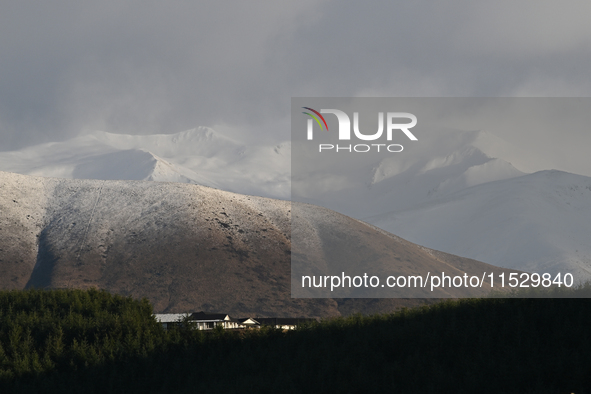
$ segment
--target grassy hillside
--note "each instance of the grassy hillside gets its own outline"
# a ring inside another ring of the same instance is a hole
[[[33,291],[0,292],[0,392],[61,392],[182,393],[223,391],[268,392],[358,392],[363,391],[406,392],[485,392],[580,393],[591,392],[591,302],[587,299],[566,298],[552,299],[474,299],[441,302],[427,307],[406,309],[393,314],[332,319],[288,333],[268,329],[241,333],[218,331],[208,333],[186,330],[164,332],[152,317],[149,303],[98,291],[63,290]],[[591,289],[587,286],[562,296],[580,296]]]

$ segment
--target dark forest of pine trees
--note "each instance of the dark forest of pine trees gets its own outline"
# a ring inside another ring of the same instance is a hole
[[[570,298],[588,294],[591,286],[587,285],[557,298],[489,298],[446,301],[423,307],[403,310],[389,314],[331,319],[289,332],[266,328],[261,330],[200,332],[189,327],[166,331],[153,319],[151,303],[96,290],[36,290],[0,292],[0,393],[183,393],[224,391],[301,393],[306,392],[377,392],[426,393],[430,392],[591,393],[591,300],[582,298]]]

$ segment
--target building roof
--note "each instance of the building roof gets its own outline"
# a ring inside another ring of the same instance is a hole
[[[246,318],[240,318],[236,319],[237,322],[241,324],[246,324],[257,325],[261,323],[253,318],[248,317]]]
[[[227,314],[209,314],[202,311],[190,314],[190,320],[193,321],[197,320],[202,321],[233,321],[233,319]]]
[[[161,323],[165,323],[178,322],[182,321],[185,317],[189,315],[188,313],[182,313],[180,314],[156,314],[154,315],[157,321]]]

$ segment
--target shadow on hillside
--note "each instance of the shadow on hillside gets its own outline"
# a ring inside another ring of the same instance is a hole
[[[29,280],[24,289],[38,288],[39,289],[49,288],[51,285],[51,280],[53,271],[58,258],[53,252],[48,241],[48,231],[46,227],[40,234],[39,238],[37,258],[35,266]]]

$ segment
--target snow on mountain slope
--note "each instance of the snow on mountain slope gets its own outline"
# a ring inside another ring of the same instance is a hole
[[[0,152],[0,170],[30,175],[80,179],[118,179],[167,181],[199,184],[235,192],[278,198],[289,198],[291,194],[291,146],[289,142],[277,145],[245,144],[226,137],[205,126],[173,134],[143,135],[123,135],[98,131],[62,142],[42,144],[13,152]],[[310,167],[298,174],[304,178],[303,187],[296,186],[297,200],[320,204],[355,217],[363,217],[388,211],[408,208],[416,203],[481,183],[523,175],[504,158],[503,153],[511,150],[501,140],[485,132],[466,132],[454,130],[437,130],[422,136],[420,144],[405,146],[405,152],[388,157],[371,157],[355,167],[331,168],[327,173],[318,170],[325,167],[310,163]],[[371,206],[360,207],[357,201],[372,201]]]
[[[386,157],[382,156],[374,158],[368,156],[369,160],[359,165],[349,166],[345,163],[340,167],[332,168],[324,173],[320,171],[324,166],[314,162],[310,162],[308,172],[304,170],[293,176],[301,178],[302,182],[294,184],[294,196],[297,200],[322,205],[358,218],[366,217],[392,211],[411,208],[417,204],[459,191],[467,187],[492,181],[513,178],[524,174],[504,158],[503,152],[512,150],[503,141],[485,131],[467,132],[452,130],[442,130],[425,135],[415,144],[406,144],[403,152]],[[365,204],[359,202],[371,202]]]
[[[12,152],[0,152],[0,170],[30,175],[65,178],[115,180],[150,180],[199,184],[231,191],[281,198],[288,198],[290,194],[290,143],[273,146],[252,146],[230,139],[205,126],[173,134],[164,134],[143,136],[115,134],[99,131],[62,142],[38,145]]]
[[[454,254],[483,261],[489,264],[532,272],[557,274],[571,272],[576,281],[591,279],[591,208],[591,178],[558,171],[542,171],[514,178],[481,184],[421,204],[412,208],[372,217],[366,221],[415,243]]]
[[[201,127],[175,134],[136,136],[97,132],[62,142],[39,145],[13,152],[0,152],[0,170],[25,174],[64,178],[118,180],[150,180],[200,184],[238,193],[285,199],[291,197],[296,201],[316,204],[359,219],[370,218],[370,222],[388,231],[425,246],[497,265],[533,271],[556,272],[562,269],[574,270],[580,278],[591,277],[591,251],[585,238],[590,222],[584,208],[590,205],[589,195],[568,197],[568,190],[585,192],[589,178],[557,172],[552,181],[539,181],[546,172],[526,175],[511,164],[520,153],[493,135],[483,131],[433,130],[423,133],[416,143],[406,143],[403,152],[389,157],[362,155],[341,165],[302,161],[300,157],[294,157],[295,172],[291,191],[291,144],[269,145],[245,144],[226,137],[208,128]]]

